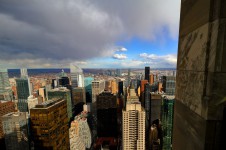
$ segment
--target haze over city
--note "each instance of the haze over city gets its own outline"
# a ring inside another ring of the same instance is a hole
[[[69,64],[73,62],[77,63],[80,67],[85,68],[142,68],[147,65],[153,68],[176,68],[180,7],[180,0],[144,0],[140,1],[134,0],[106,0],[69,0],[65,1],[59,0],[51,0],[47,1],[43,0],[34,1],[28,0],[0,0],[0,63],[2,68],[58,68],[65,67],[69,68]]]

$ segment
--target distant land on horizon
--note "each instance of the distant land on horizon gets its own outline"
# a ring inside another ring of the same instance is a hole
[[[31,68],[33,69],[28,69],[27,68],[29,77],[30,75],[47,74],[51,73],[56,74],[62,72],[63,69],[65,73],[70,73],[70,68]],[[119,69],[123,71],[128,71],[126,70],[131,69],[131,71],[144,70],[144,68],[82,68],[84,73],[89,73],[96,74],[104,72],[102,71],[110,70],[114,70]],[[17,77],[21,76],[20,75],[20,69],[8,69],[8,74],[10,78]],[[176,70],[176,68],[151,68],[151,70]]]

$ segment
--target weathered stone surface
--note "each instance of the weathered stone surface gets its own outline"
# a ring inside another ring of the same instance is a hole
[[[212,0],[186,0],[184,1],[182,0],[181,4],[181,8],[180,27],[180,34],[179,32],[180,37],[183,36],[184,36],[203,25],[209,22],[210,16],[209,17],[210,11],[210,1]]]
[[[204,119],[195,113],[186,106],[179,101],[175,101],[174,117],[174,121],[173,140],[173,150],[200,150],[204,149],[205,137],[205,131],[206,123]]]
[[[173,142],[173,150],[189,150],[193,149],[204,150],[213,150],[222,148],[226,150],[226,146],[223,140],[226,133],[225,125],[226,127],[226,17],[226,0],[182,0],[179,41],[179,43],[176,85],[174,121]]]
[[[202,107],[202,101],[204,86],[204,77],[205,73],[204,72],[188,71],[179,71],[178,69],[177,73],[176,84],[176,93],[175,95],[176,99],[185,105],[193,111],[198,114],[201,115]]]
[[[190,33],[185,36],[181,37],[179,41],[179,47],[178,56],[177,69],[180,70],[187,70],[200,71],[204,71],[205,69],[206,58],[207,46],[208,39],[209,33],[208,34],[210,24],[208,23],[204,25]]]
[[[210,120],[222,120],[223,116],[223,113],[222,113],[225,106],[226,100],[226,73],[220,73],[214,72],[216,73],[212,73],[211,77],[208,78],[209,81],[213,80],[212,84],[213,82],[212,89],[212,93],[210,97],[209,95],[208,108],[207,119]]]

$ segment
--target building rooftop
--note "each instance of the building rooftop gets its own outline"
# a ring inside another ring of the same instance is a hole
[[[56,98],[54,99],[52,99],[44,102],[40,104],[38,104],[33,108],[30,109],[35,109],[46,108],[50,106],[54,105],[63,100],[65,99],[62,98],[58,99]]]

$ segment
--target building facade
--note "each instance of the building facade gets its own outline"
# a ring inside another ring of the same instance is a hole
[[[98,95],[97,96],[97,102],[96,100],[97,108],[97,133],[98,137],[117,137],[117,99],[116,95],[111,93],[112,92],[103,92]]]
[[[67,101],[64,99],[56,99],[54,100],[50,100],[37,105],[33,108],[30,109],[31,129],[32,136],[32,140],[34,144],[34,148],[36,149],[57,150],[61,149],[64,150],[68,150],[70,146],[69,141],[69,130],[68,126],[67,107]]]
[[[146,79],[149,83],[150,81],[149,77],[150,75],[150,67],[145,67],[145,81]]]
[[[161,120],[162,124],[163,138],[163,150],[173,149],[172,148],[172,139],[173,127],[173,123],[174,107],[174,102],[175,96],[163,96],[162,99],[162,111]]]
[[[92,77],[85,77],[84,81],[85,85],[84,83],[85,87],[86,97],[86,103],[91,103],[92,101],[92,81],[95,79]]]
[[[163,91],[164,91],[166,95],[175,95],[175,89],[176,81],[176,77],[174,76],[163,76]]]
[[[28,78],[18,78],[20,79],[16,79],[17,90],[18,100],[18,108],[20,112],[27,112],[28,110],[27,97],[28,99],[29,93],[29,82]]]
[[[71,122],[70,133],[70,146],[71,150],[85,150],[87,148],[88,150],[91,146],[92,142],[92,138],[91,131],[88,124],[87,120],[88,112],[83,111],[73,119],[75,120]]]
[[[11,101],[0,101],[0,118],[5,115],[12,112],[15,112],[15,103]],[[0,119],[0,145],[2,145],[3,149],[5,144],[4,135],[2,121],[2,119]]]
[[[177,66],[175,103],[174,112],[173,149],[197,149],[201,150],[208,149],[226,149],[225,139],[226,129],[226,68],[226,31],[225,33],[226,24],[225,20],[226,16],[226,4],[224,0],[181,0],[181,6],[180,27],[179,36],[178,51]]]
[[[4,100],[9,101],[13,99],[12,89],[11,88],[9,80],[8,73],[7,69],[0,69],[0,100]]]
[[[69,119],[71,119],[72,115],[72,110],[73,108],[71,98],[71,94],[70,89],[69,91],[66,87],[62,87],[60,88],[56,88],[48,91],[48,98],[49,100],[62,98],[66,100],[67,104],[67,114]]]
[[[4,131],[5,136],[5,140],[6,150],[29,150],[29,145],[28,132],[28,128],[27,113],[25,112],[12,112],[2,116],[3,133]]]
[[[83,70],[74,64],[70,64],[70,70],[71,78],[71,82],[72,88],[79,87],[84,87],[84,77]]]
[[[126,104],[126,108],[122,111],[123,116],[122,123],[123,136],[122,134],[123,149],[126,150],[145,150],[145,111],[141,106],[141,104],[137,96],[129,96]],[[129,91],[135,93],[135,91],[133,88],[134,91]],[[135,94],[130,93],[130,95],[134,95]]]
[[[102,92],[104,91],[105,85],[105,81],[103,80],[96,80],[92,81],[92,102],[96,102],[96,96]]]

